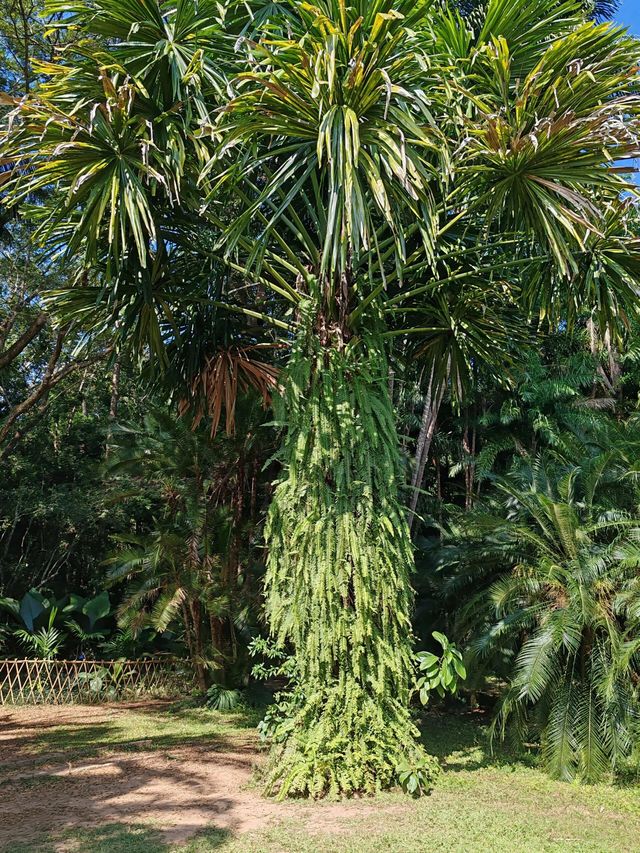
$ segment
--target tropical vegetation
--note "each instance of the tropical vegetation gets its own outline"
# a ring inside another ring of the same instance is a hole
[[[0,588],[7,617],[1,637],[8,652],[21,647],[43,657],[104,648],[115,636],[190,658],[200,691],[216,708],[235,703],[258,673],[276,682],[277,697],[261,728],[271,742],[265,789],[277,795],[340,796],[403,786],[412,794],[431,789],[440,767],[423,743],[415,720],[418,703],[492,702],[494,740],[508,734],[539,747],[542,765],[555,777],[593,782],[617,774],[638,750],[638,390],[640,243],[635,185],[626,162],[639,154],[640,100],[636,39],[609,22],[610,6],[570,0],[491,0],[471,4],[432,0],[327,0],[217,4],[199,0],[49,0],[35,22],[22,21],[29,59],[19,62],[15,38],[4,86],[2,140],[3,255],[0,261],[0,449],[8,497],[0,513]],[[25,601],[40,603],[37,617],[24,622]],[[93,618],[95,600],[109,609]]]

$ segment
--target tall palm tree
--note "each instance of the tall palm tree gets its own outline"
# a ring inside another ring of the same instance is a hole
[[[472,323],[469,310],[462,315],[476,354],[500,346],[500,325],[482,322],[491,312],[492,289],[499,281],[513,303],[511,265],[526,267],[543,310],[553,311],[560,300],[570,323],[585,300],[588,277],[577,265],[587,237],[602,219],[601,210],[588,199],[594,185],[612,204],[621,185],[602,164],[611,122],[609,106],[637,105],[622,79],[629,69],[631,43],[613,30],[583,23],[574,5],[489,3],[478,33],[466,27],[453,10],[439,14],[427,3],[378,2],[347,5],[337,0],[300,8],[294,36],[248,46],[249,67],[215,129],[235,159],[228,171],[213,170],[220,185],[230,180],[248,196],[247,208],[227,229],[227,251],[238,246],[257,217],[261,224],[246,265],[265,274],[266,263],[278,267],[299,328],[285,377],[282,417],[286,414],[285,467],[268,519],[267,611],[278,638],[293,643],[306,697],[274,762],[273,778],[284,791],[348,791],[367,785],[367,775],[387,785],[412,735],[406,711],[409,670],[409,534],[398,499],[398,450],[388,386],[388,340],[398,334],[420,336],[462,387],[465,359],[458,359],[457,336],[435,321],[440,298],[450,306],[457,295],[452,279],[463,278],[471,307],[484,304],[485,314]],[[565,69],[569,55],[587,55],[598,86]],[[562,277],[578,290],[573,305],[552,292]],[[628,125],[614,145],[636,144]],[[622,274],[620,291],[633,295],[631,276]],[[612,287],[603,303],[604,313],[616,308]],[[516,243],[508,257],[502,245],[506,232]],[[545,272],[541,256],[553,259],[554,277]],[[450,92],[441,51],[453,73]],[[613,75],[618,50],[627,55]],[[473,225],[485,217],[485,235]],[[469,266],[455,253],[473,257]],[[456,110],[472,115],[467,123]]]
[[[7,153],[28,163],[13,199],[55,181],[58,190],[42,232],[91,270],[78,290],[59,301],[74,318],[114,319],[160,355],[180,334],[181,299],[250,319],[249,331],[273,326],[290,352],[276,409],[285,429],[282,475],[268,519],[267,613],[279,642],[291,644],[302,681],[302,705],[282,727],[271,765],[270,785],[285,793],[348,793],[396,784],[399,764],[408,760],[430,781],[435,767],[419,748],[408,708],[411,667],[410,535],[399,498],[400,458],[389,389],[389,356],[393,341],[411,341],[460,398],[470,361],[479,356],[495,364],[510,346],[511,329],[499,324],[511,305],[572,323],[581,309],[597,302],[601,323],[611,325],[635,298],[635,258],[619,239],[589,252],[589,238],[602,232],[603,217],[627,185],[610,162],[637,152],[636,43],[619,29],[585,22],[582,5],[572,0],[490,0],[480,13],[464,19],[455,8],[425,0],[322,0],[312,3],[256,4],[257,15],[186,0],[175,5],[99,2],[91,6],[64,4],[65,18],[109,41],[109,51],[85,43],[18,112],[22,130],[10,135]],[[191,253],[191,269],[206,285],[198,296],[179,257]],[[610,276],[592,275],[606,260]],[[247,305],[247,289],[259,304]]]

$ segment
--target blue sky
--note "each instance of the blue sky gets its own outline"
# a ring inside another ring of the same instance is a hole
[[[640,0],[622,0],[621,5],[616,17],[618,22],[628,27],[635,35],[640,36]]]
[[[640,0],[622,0],[620,7],[616,16],[616,21],[627,27],[636,36],[640,37]],[[640,175],[636,174],[633,179],[637,184],[640,180]],[[632,163],[640,170],[640,161],[637,160]]]

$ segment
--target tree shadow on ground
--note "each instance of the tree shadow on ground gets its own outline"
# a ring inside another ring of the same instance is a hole
[[[249,745],[238,744],[238,737],[226,736],[218,732],[192,734],[184,733],[143,733],[139,736],[132,736],[111,721],[97,724],[69,724],[50,729],[36,736],[20,735],[2,738],[2,756],[0,760],[0,769],[10,766],[14,768],[21,764],[30,764],[92,757],[111,751],[162,751],[186,745],[199,746],[213,751],[249,749]]]
[[[489,731],[492,716],[485,712],[460,711],[456,712],[440,712],[434,711],[422,715],[420,728],[425,748],[439,759],[447,772],[465,772],[494,767],[514,766],[535,767],[538,760],[534,752],[518,749],[511,744],[502,742],[497,738],[491,743]]]
[[[235,711],[220,713],[209,711],[198,700],[184,700],[166,705],[150,705],[136,710],[137,712],[161,721],[171,717],[180,719],[187,723],[201,723],[203,713],[210,714],[213,723],[219,720],[223,721],[225,725],[240,730],[248,730],[255,729],[267,706],[261,706],[242,707]]]
[[[139,824],[127,824],[116,822],[97,827],[70,831],[57,838],[38,843],[37,848],[31,843],[12,845],[10,853],[49,853],[58,853],[61,842],[68,853],[82,853],[90,851],[94,853],[163,853],[171,848],[163,839],[161,834],[155,829]],[[212,851],[221,846],[229,840],[231,833],[226,830],[216,829],[197,835],[207,841],[207,849]]]
[[[180,703],[149,703],[126,706],[108,706],[103,710],[107,719],[92,718],[82,721],[82,706],[69,706],[75,710],[74,720],[62,715],[58,722],[52,713],[52,719],[22,719],[19,712],[9,712],[0,718],[0,770],[26,764],[91,757],[109,751],[145,751],[168,750],[185,744],[217,751],[230,749],[235,751],[255,748],[246,740],[250,730],[256,728],[257,715],[250,711],[223,715]],[[130,710],[136,718],[127,716]]]
[[[86,709],[49,709],[49,714],[14,711],[3,714],[0,735],[0,850],[19,850],[19,844],[33,838],[37,846],[25,847],[31,851],[49,849],[39,843],[96,831],[92,827],[110,828],[116,840],[111,844],[109,838],[77,846],[77,851],[126,850],[131,853],[170,849],[155,842],[147,823],[162,827],[162,845],[183,841],[208,826],[228,835],[247,819],[246,796],[240,793],[251,777],[256,756],[256,743],[236,725],[197,709],[145,707],[152,720],[141,718],[142,709],[136,705],[133,718],[119,709],[105,708],[103,717]],[[117,826],[125,835],[127,826],[138,827],[138,835],[117,846]],[[57,717],[64,724],[40,726],[40,721],[49,723]]]
[[[197,754],[177,754],[171,762],[169,756],[146,753],[135,756],[118,754],[99,759],[92,764],[81,763],[45,773],[17,774],[3,781],[0,796],[0,850],[15,851],[23,840],[34,844],[29,850],[47,850],[40,840],[91,837],[91,844],[79,844],[78,851],[114,853],[121,849],[133,853],[164,850],[168,842],[178,842],[190,837],[209,823],[228,834],[237,828],[240,787],[249,779],[252,769],[252,756],[235,754],[221,755],[204,751]],[[136,838],[125,839],[127,827],[138,828]],[[145,825],[146,820],[164,828],[161,834]],[[94,827],[111,832],[102,838]],[[162,845],[153,840],[162,838]]]

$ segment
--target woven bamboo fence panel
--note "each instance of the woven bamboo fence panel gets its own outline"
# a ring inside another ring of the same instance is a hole
[[[55,705],[76,704],[93,704],[110,701],[129,700],[140,698],[169,698],[183,695],[194,688],[193,671],[187,661],[160,659],[145,659],[133,661],[67,660],[55,660],[25,659],[21,660],[0,660],[0,705],[41,704]]]

